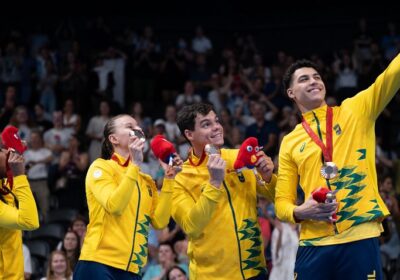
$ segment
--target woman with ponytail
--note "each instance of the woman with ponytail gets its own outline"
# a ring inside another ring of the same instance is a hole
[[[172,189],[177,171],[182,163],[180,157],[176,155],[172,166],[159,161],[166,173],[161,192],[159,195],[155,183],[150,176],[140,171],[140,165],[143,161],[144,135],[136,120],[128,115],[118,115],[109,120],[104,128],[104,141],[102,147],[102,157],[94,161],[89,168],[86,178],[86,193],[89,211],[89,223],[81,252],[80,258],[74,272],[74,280],[85,279],[141,279],[141,271],[147,261],[147,242],[150,223],[156,229],[164,228],[168,223],[170,218],[172,195]]]

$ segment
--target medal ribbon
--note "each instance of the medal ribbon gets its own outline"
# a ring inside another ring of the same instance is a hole
[[[312,140],[321,148],[325,162],[332,162],[333,160],[333,154],[332,133],[332,123],[333,115],[332,108],[328,106],[327,108],[326,117],[326,147],[320,138],[318,137],[304,118],[304,116],[302,120],[302,125],[305,130]]]
[[[129,165],[130,155],[125,162],[121,162],[118,157],[117,155],[113,154],[111,158],[113,160],[117,162],[120,166],[126,167]]]
[[[206,156],[206,152],[203,150],[202,154],[197,164],[196,164],[192,161],[193,149],[191,149],[190,153],[189,151],[189,156],[188,158],[191,165],[197,167],[195,166],[199,166],[204,160]]]

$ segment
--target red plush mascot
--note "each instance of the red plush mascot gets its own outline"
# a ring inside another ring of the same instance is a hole
[[[7,183],[8,181],[9,190],[6,186],[7,184],[3,182],[0,191],[1,193],[6,194],[12,190],[13,186],[13,175],[10,168],[8,164],[8,158],[10,152],[17,152],[21,154],[27,149],[26,145],[20,138],[18,134],[18,129],[13,126],[8,126],[2,131],[1,136],[3,147],[8,151],[2,151],[3,156],[0,156],[1,161],[0,166],[5,168],[1,168],[0,173],[1,179],[7,177]]]
[[[258,185],[266,184],[262,178],[255,168],[254,168],[256,163],[261,156],[255,155],[263,148],[258,145],[258,139],[254,137],[248,137],[242,144],[239,150],[237,158],[234,163],[234,168],[238,174],[239,179],[242,183],[245,180],[241,172],[243,169],[247,168],[252,170],[256,177]]]
[[[254,137],[248,137],[242,144],[239,150],[239,152],[236,160],[234,164],[234,168],[238,171],[240,171],[245,168],[253,169],[255,166],[255,164],[259,158],[256,155],[261,149],[258,144],[258,139]]]
[[[150,144],[152,150],[155,156],[160,159],[164,162],[172,166],[172,162],[173,158],[175,152],[176,154],[176,150],[173,144],[166,139],[163,135],[158,135],[153,138],[153,139]]]

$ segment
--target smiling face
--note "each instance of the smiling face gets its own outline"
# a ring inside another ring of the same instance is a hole
[[[67,260],[65,256],[61,253],[54,253],[51,259],[51,269],[54,275],[61,276],[61,275],[65,276],[67,269]]]
[[[324,83],[321,78],[319,74],[314,68],[308,67],[304,67],[298,69],[294,72],[292,76],[290,85],[287,91],[288,96],[295,101],[299,108],[302,113],[315,109],[322,106],[326,104],[325,99],[326,91]]]
[[[210,111],[207,115],[203,115],[198,113],[195,119],[195,123],[194,130],[185,129],[185,135],[191,143],[195,150],[196,154],[198,154],[197,151],[202,151],[206,144],[211,144],[219,147],[223,145],[224,141],[223,128],[219,121],[219,120],[214,111]]]

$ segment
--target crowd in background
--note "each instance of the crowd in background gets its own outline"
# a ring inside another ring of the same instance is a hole
[[[175,145],[182,158],[186,158],[189,147],[180,133],[176,123],[176,113],[185,105],[203,101],[212,103],[224,128],[226,147],[239,147],[246,137],[255,136],[264,149],[265,153],[275,159],[275,168],[281,140],[300,122],[300,114],[282,90],[282,76],[287,67],[298,57],[282,48],[274,53],[267,53],[251,33],[226,34],[223,38],[213,38],[205,27],[197,25],[190,36],[177,32],[162,41],[151,25],[134,28],[126,25],[114,31],[101,16],[86,21],[84,27],[79,28],[71,21],[63,21],[56,30],[11,30],[2,36],[0,48],[0,131],[9,124],[19,128],[20,137],[28,143],[29,149],[25,154],[29,180],[37,202],[42,226],[51,224],[51,212],[57,209],[72,209],[81,215],[70,225],[63,225],[64,232],[59,244],[49,244],[48,262],[41,260],[32,278],[45,276],[52,280],[57,275],[63,275],[68,279],[78,258],[86,224],[87,209],[85,193],[85,175],[90,163],[100,155],[103,127],[111,117],[121,112],[131,114],[143,129],[146,136],[145,160],[141,169],[152,176],[161,187],[163,172],[149,147],[153,135],[162,134]],[[317,49],[306,56],[318,65],[328,91],[327,103],[332,106],[368,87],[400,50],[399,22],[386,22],[380,33],[364,18],[359,18],[348,28],[353,37],[339,49],[333,49],[328,53],[319,53]],[[380,191],[392,214],[385,222],[386,231],[381,240],[382,255],[388,275],[393,275],[398,267],[400,218],[398,203],[400,196],[400,96],[398,93],[377,121],[376,160]],[[149,251],[150,261],[143,279],[171,279],[168,272],[188,274],[187,239],[181,229],[172,220],[167,228],[161,231],[152,231],[149,238]],[[266,256],[272,271],[271,277],[292,262],[297,248],[297,228],[275,219],[273,205],[259,198],[259,220],[263,235]],[[33,244],[32,236],[26,234],[25,239],[28,246]]]

